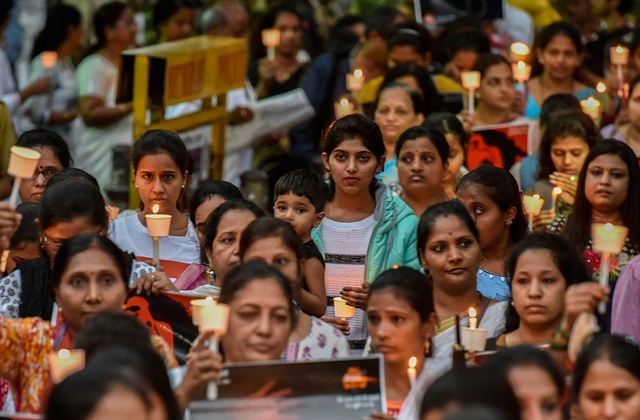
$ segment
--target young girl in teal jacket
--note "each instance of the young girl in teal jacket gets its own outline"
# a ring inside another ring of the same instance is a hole
[[[355,354],[365,345],[366,331],[364,308],[369,284],[382,272],[395,266],[406,266],[416,269],[421,269],[416,249],[418,219],[410,208],[398,197],[391,194],[386,186],[377,181],[375,175],[381,172],[384,162],[385,148],[380,130],[374,121],[359,114],[352,114],[336,120],[328,129],[323,142],[323,163],[328,173],[331,196],[324,209],[325,218],[313,232],[312,237],[326,261],[325,280],[328,307],[324,319],[339,327],[348,337]],[[333,297],[342,297],[351,306],[357,308],[353,317],[346,320],[334,316]]]

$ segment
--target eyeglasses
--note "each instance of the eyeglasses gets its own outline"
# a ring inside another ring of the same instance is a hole
[[[33,180],[37,179],[40,174],[42,174],[45,180],[50,180],[53,176],[59,172],[61,172],[57,169],[53,168],[46,168],[42,171],[36,171],[33,176],[29,178],[24,178],[28,180]]]

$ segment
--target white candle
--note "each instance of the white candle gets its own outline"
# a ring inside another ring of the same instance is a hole
[[[351,92],[356,93],[360,91],[363,87],[364,83],[363,71],[357,68],[353,73],[347,74],[346,79],[347,89]]]
[[[526,60],[528,56],[530,51],[529,47],[525,44],[520,42],[516,42],[511,45],[511,54],[513,61],[517,62]]]
[[[557,198],[562,192],[562,189],[559,187],[554,187],[552,191],[552,204],[551,209],[555,211],[556,208]]]
[[[72,350],[62,349],[57,353],[52,353],[48,355],[52,382],[56,384],[61,382],[70,375],[84,368],[85,362],[85,354],[83,350]]]
[[[353,104],[346,98],[342,98],[337,102],[336,102],[334,106],[335,108],[335,113],[337,118],[353,113]]]
[[[45,51],[47,52],[43,52],[41,56],[42,64],[45,69],[50,69],[54,67],[56,65],[58,57],[57,53],[52,51]]]
[[[523,84],[529,79],[531,71],[531,66],[520,60],[517,64],[512,64],[512,70],[515,80],[519,83]]]
[[[16,205],[22,180],[24,178],[31,178],[36,170],[41,154],[35,150],[17,146],[12,146],[10,149],[10,155],[7,173],[15,177],[9,201],[11,204]]]
[[[334,305],[334,312],[335,316],[344,320],[344,319],[353,317],[355,313],[355,307],[348,305],[346,300],[341,297],[333,297]]]
[[[474,308],[470,308],[469,311],[469,328],[472,329],[476,329],[478,324],[477,313],[475,309]]]
[[[580,101],[580,104],[583,112],[589,116],[590,118],[595,119],[599,118],[600,114],[600,108],[601,104],[598,100],[590,96],[588,99]]]
[[[623,226],[617,226],[610,223],[603,224],[601,223],[594,223],[592,226],[592,232],[593,250],[601,253],[601,262],[599,283],[603,286],[609,286],[609,263],[610,255],[620,253],[628,233],[628,229]],[[606,303],[600,301],[598,308],[599,313],[604,314],[606,311]]]
[[[469,111],[473,112],[475,107],[474,101],[475,101],[474,95],[474,91],[480,86],[481,77],[480,72],[476,71],[469,71],[461,73],[461,77],[462,83],[464,88],[468,90],[468,107]]]
[[[533,217],[539,215],[541,211],[544,201],[538,194],[532,196],[528,195],[524,195],[523,199],[527,212],[529,216],[529,230],[532,231],[533,227]]]
[[[169,236],[172,215],[157,214],[159,207],[157,204],[152,208],[153,214],[144,215],[147,223],[147,230],[148,236],[152,237],[153,249],[153,260],[157,269],[160,265],[159,246],[159,238]]]
[[[417,358],[415,357],[411,357],[409,361],[409,363],[407,371],[409,377],[411,388],[414,388],[416,384],[417,371],[416,370],[417,362]]]
[[[268,51],[267,57],[271,60],[275,58],[275,47],[279,46],[281,33],[278,29],[266,29],[261,32],[262,38],[262,42],[267,48],[267,53]]]

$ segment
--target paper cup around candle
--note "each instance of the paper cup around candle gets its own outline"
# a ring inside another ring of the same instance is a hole
[[[516,64],[512,64],[512,70],[514,79],[520,83],[523,83],[530,79],[531,67],[522,61],[520,61]]]
[[[355,312],[355,307],[347,305],[347,301],[340,297],[333,297],[334,305],[334,311],[335,317],[342,318],[350,318],[354,316]]]
[[[623,66],[628,64],[629,56],[629,49],[623,46],[618,45],[610,48],[610,60],[613,65]]]
[[[520,42],[516,42],[511,45],[511,53],[513,60],[517,62],[520,61],[525,61],[528,56],[530,51],[529,47],[525,44]]]
[[[217,335],[225,335],[228,326],[229,308],[227,305],[217,303],[211,299],[191,300],[192,312],[192,318],[194,325],[197,325],[201,334],[210,331],[215,331]]]
[[[45,69],[50,69],[54,67],[56,65],[58,57],[57,53],[52,51],[45,51],[47,52],[43,52],[41,56],[42,64]]]
[[[480,72],[476,71],[469,71],[461,73],[461,77],[462,83],[464,88],[467,89],[472,90],[476,89],[480,87],[480,83],[481,77]]]
[[[594,223],[592,226],[592,231],[593,249],[598,252],[609,254],[616,254],[621,252],[623,246],[629,230],[623,226],[618,226],[610,224]]]
[[[169,236],[170,227],[171,223],[171,215],[159,214],[149,214],[145,215],[147,226],[148,236],[153,237],[165,237]]]
[[[85,364],[85,354],[83,350],[69,350],[63,349],[56,353],[52,353],[48,355],[48,359],[52,382],[56,384],[61,382],[70,375],[84,368]]]
[[[480,329],[462,328],[461,337],[462,346],[467,350],[477,351],[484,351],[486,347],[487,335],[487,329]]]
[[[528,214],[536,216],[540,214],[542,207],[545,201],[537,196],[524,195],[523,200]]]
[[[269,48],[273,48],[278,46],[280,42],[280,38],[281,34],[279,29],[266,29],[261,32],[263,45]]]
[[[336,102],[334,106],[335,108],[335,113],[337,118],[339,118],[349,114],[353,113],[354,109],[353,104],[346,98],[342,98],[337,102]]]
[[[592,97],[589,97],[588,99],[580,101],[580,103],[583,113],[587,114],[591,119],[597,119],[600,115],[600,107],[601,105],[599,101]]]
[[[28,178],[32,177],[37,167],[41,154],[35,150],[18,146],[13,146],[10,148],[11,152],[7,172],[13,176],[23,178]]]
[[[347,90],[351,92],[359,92],[363,87],[364,83],[364,79],[362,70],[356,69],[353,73],[347,74],[346,79],[347,86]]]

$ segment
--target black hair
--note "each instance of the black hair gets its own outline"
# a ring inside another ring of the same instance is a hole
[[[445,217],[451,215],[460,219],[476,239],[479,241],[479,233],[475,224],[464,204],[457,200],[451,200],[436,204],[428,208],[421,216],[419,221],[417,237],[417,244],[418,256],[424,250],[428,239],[429,239],[437,222],[441,217]]]
[[[624,370],[634,377],[638,381],[640,381],[640,348],[633,338],[616,335],[602,334],[597,336],[582,349],[576,361],[573,374],[572,391],[575,400],[579,405],[579,395],[586,376],[592,364],[597,361],[607,361],[619,368]]]
[[[423,67],[414,63],[402,63],[387,71],[379,88],[380,91],[389,85],[402,77],[411,76],[415,78],[421,91],[422,113],[426,118],[433,113],[441,111],[443,108],[442,98],[438,92],[429,72]]]
[[[488,406],[500,412],[507,420],[520,420],[520,408],[516,397],[507,380],[502,377],[482,368],[457,367],[452,369],[434,381],[424,395],[421,405],[421,418],[425,417],[430,411],[443,409],[447,407],[454,406],[460,409],[480,405]]]
[[[542,128],[547,127],[552,120],[558,113],[563,112],[582,111],[579,99],[572,94],[568,93],[558,93],[550,96],[543,102],[540,112],[540,127]]]
[[[295,253],[298,264],[303,260],[304,256],[301,240],[297,235],[292,225],[282,220],[271,217],[262,217],[251,222],[243,232],[240,240],[239,249],[239,254],[241,261],[244,261],[245,254],[252,244],[261,239],[275,237],[280,238],[285,245]]]
[[[563,374],[554,360],[549,354],[545,352],[530,346],[522,345],[502,350],[495,354],[490,356],[484,363],[482,369],[492,374],[501,376],[508,381],[508,376],[511,370],[518,367],[535,367],[544,371],[550,378],[555,386],[555,390],[559,400],[563,397],[565,389],[565,382]]]
[[[348,140],[356,139],[360,140],[363,144],[373,155],[378,162],[384,158],[386,151],[381,131],[377,123],[364,115],[358,114],[350,114],[336,120],[325,130],[322,141],[322,151],[329,156],[343,141]],[[370,194],[375,197],[375,191],[378,186],[378,182],[375,176],[369,187]],[[331,200],[335,192],[335,183],[330,176],[329,181],[330,195],[328,200]]]
[[[191,222],[195,224],[195,215],[198,208],[206,201],[212,197],[219,196],[226,200],[235,199],[242,200],[243,198],[242,192],[234,185],[229,182],[221,180],[207,182],[199,186],[193,194],[190,201],[189,210],[189,217]]]
[[[49,148],[58,160],[63,168],[68,168],[72,165],[72,160],[67,143],[56,133],[45,129],[33,129],[22,133],[16,142],[16,146],[19,146],[27,148]]]
[[[0,3],[0,25],[4,24],[10,18],[11,12],[14,6],[15,5],[14,0],[5,0],[1,2]]]
[[[403,132],[399,138],[395,148],[395,154],[398,158],[405,142],[415,140],[419,138],[427,138],[435,147],[441,159],[443,165],[446,163],[449,155],[449,145],[445,137],[441,132],[434,129],[430,129],[423,126],[415,126],[417,127],[412,127]]]
[[[510,287],[511,288],[517,264],[519,259],[524,252],[532,250],[547,250],[551,255],[554,263],[566,281],[565,289],[571,285],[590,280],[591,276],[581,256],[577,251],[566,239],[559,235],[548,233],[536,233],[528,235],[514,246],[509,257],[506,262],[505,267]],[[519,326],[520,318],[513,305],[508,305],[506,311],[505,332],[508,333],[516,330]]]
[[[510,235],[511,239],[514,244],[528,235],[528,219],[525,213],[520,193],[520,189],[515,179],[508,170],[490,165],[483,165],[467,173],[460,181],[457,188],[459,191],[469,185],[475,184],[483,187],[483,189],[488,198],[493,201],[502,212],[506,212],[513,206],[516,210],[516,214],[510,227]]]
[[[108,238],[104,236],[90,233],[75,236],[64,243],[60,248],[53,262],[52,274],[52,284],[54,289],[58,288],[69,263],[73,257],[91,248],[96,248],[106,254],[112,259],[121,275],[123,282],[123,287],[128,291],[128,284],[131,272],[131,266],[127,262],[124,252]]]
[[[159,34],[159,27],[166,22],[179,11],[184,8],[195,10],[198,8],[199,4],[198,0],[158,0],[153,7],[153,26]]]
[[[631,39],[629,43],[629,47],[630,57],[633,57],[637,49],[640,48],[640,27],[636,26],[631,33],[632,35]],[[632,91],[630,88],[630,92]]]
[[[450,134],[457,138],[463,150],[466,155],[466,147],[468,140],[468,136],[461,122],[457,117],[457,116],[451,113],[439,112],[428,116],[422,126],[440,131],[444,135]]]
[[[634,4],[634,0],[620,0],[620,1],[617,7],[617,10],[621,15],[625,15],[631,12],[633,8]]]
[[[39,202],[40,206],[39,222],[42,230],[45,230],[54,225],[61,222],[69,222],[79,218],[86,218],[89,222],[95,226],[99,226],[106,231],[108,219],[104,200],[99,189],[88,181],[81,179],[72,179],[60,180],[53,185],[49,185],[43,193]]]
[[[22,219],[17,229],[11,237],[10,241],[9,248],[13,250],[17,249],[25,244],[30,243],[38,242],[40,238],[40,234],[38,226],[35,222],[39,211],[38,203],[23,203],[17,206],[16,212],[22,215]]]
[[[72,179],[77,180],[82,180],[87,181],[99,189],[100,187],[95,177],[82,169],[71,167],[56,173],[47,183],[46,188],[49,188],[58,183],[63,181]]]
[[[132,152],[132,161],[135,173],[136,172],[140,161],[144,156],[151,155],[156,155],[164,153],[169,155],[183,175],[188,171],[189,163],[189,154],[183,141],[176,133],[166,130],[152,130],[147,132],[134,144]]]
[[[640,169],[637,158],[634,152],[626,143],[612,139],[606,139],[596,143],[586,158],[578,179],[578,185],[572,213],[568,216],[567,221],[562,233],[572,244],[580,249],[584,249],[588,245],[591,235],[591,219],[592,205],[587,199],[585,193],[585,180],[589,164],[598,157],[602,155],[616,155],[627,165],[629,180],[626,199],[619,210],[624,224],[628,229],[628,239],[634,248],[640,247],[640,208],[640,194],[636,193],[640,190]]]
[[[640,75],[639,75],[630,82],[628,93],[630,97],[638,84],[640,84]],[[630,101],[628,101],[628,104],[632,102]]]
[[[134,316],[128,313],[107,311],[108,312],[102,312],[87,320],[82,326],[78,332],[74,343],[76,348],[84,350],[86,358],[89,359],[99,350],[113,345],[142,346],[151,344],[151,336],[148,329]]]
[[[551,119],[543,134],[540,144],[540,169],[536,179],[546,179],[556,170],[551,157],[551,150],[554,140],[564,138],[571,136],[582,139],[587,145],[591,149],[601,137],[600,132],[590,117],[581,111],[572,111],[570,112],[562,112],[561,117]]]
[[[531,77],[535,77],[542,74],[543,68],[542,64],[538,61],[537,51],[544,51],[556,36],[560,35],[569,38],[574,45],[576,49],[577,54],[581,54],[584,50],[584,46],[582,42],[582,36],[579,29],[571,23],[559,21],[551,24],[542,29],[535,37],[530,56],[530,63],[532,67],[531,73]]]
[[[511,70],[511,64],[504,55],[498,54],[488,53],[480,56],[474,65],[473,70],[480,72],[482,81],[485,78],[486,72],[490,67],[497,65],[504,64]]]
[[[433,299],[433,289],[431,284],[427,277],[418,271],[408,267],[400,267],[382,272],[371,285],[367,298],[367,305],[372,295],[377,292],[389,290],[396,298],[404,300],[412,309],[418,313],[422,322],[428,322],[435,311]]]
[[[246,200],[232,199],[225,202],[212,212],[207,221],[205,232],[205,237],[203,245],[204,249],[211,249],[214,240],[217,235],[218,227],[223,217],[227,212],[235,210],[248,211],[255,215],[257,219],[266,215],[255,203]]]
[[[408,21],[397,24],[393,30],[388,41],[387,49],[390,51],[396,46],[408,46],[414,48],[418,54],[423,55],[433,52],[432,38],[428,30],[424,26],[412,21]]]
[[[452,35],[448,44],[449,54],[451,58],[457,53],[461,51],[474,51],[479,55],[488,54],[491,50],[491,45],[490,40],[484,31],[471,29],[469,30],[464,30]]]
[[[373,31],[378,33],[384,40],[388,40],[392,33],[394,22],[398,17],[403,16],[399,9],[393,6],[381,6],[374,9],[365,19],[366,32],[365,32],[367,39]]]
[[[100,6],[93,17],[93,27],[97,42],[88,50],[86,55],[90,55],[105,47],[107,44],[107,40],[105,30],[106,28],[115,26],[118,21],[121,17],[124,11],[131,7],[120,1],[113,1]]]
[[[274,268],[262,261],[248,261],[234,267],[226,276],[221,289],[218,303],[229,304],[234,300],[237,294],[255,280],[262,279],[273,279],[278,285],[284,294],[288,307],[288,311],[292,321],[292,326],[295,325],[295,321],[292,290],[289,280],[278,270]]]
[[[376,97],[374,109],[377,110],[383,93],[388,90],[394,89],[398,89],[402,90],[409,96],[412,106],[413,111],[416,115],[422,113],[423,109],[424,109],[422,96],[419,91],[410,86],[406,84],[394,81],[390,83],[383,87],[382,86],[379,88],[377,97]]]
[[[59,4],[52,7],[48,10],[45,25],[35,39],[31,56],[32,59],[36,57],[43,52],[48,51],[56,51],[67,38],[69,34],[69,27],[77,28],[81,23],[81,16],[77,8],[70,5],[63,4]]]
[[[278,179],[275,186],[274,193],[277,201],[277,196],[292,193],[300,197],[307,197],[315,209],[315,213],[319,213],[324,211],[324,207],[329,195],[329,189],[322,176],[317,173],[307,169],[299,169],[287,173]]]
[[[481,404],[473,405],[469,407],[453,413],[444,418],[443,420],[506,420],[507,418],[501,412],[496,410],[497,409]]]

